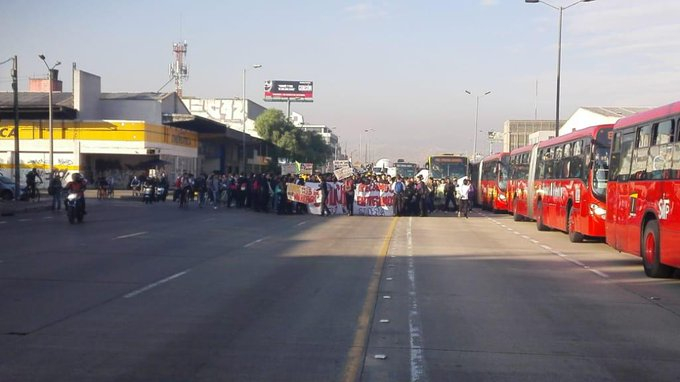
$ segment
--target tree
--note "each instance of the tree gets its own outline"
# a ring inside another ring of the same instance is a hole
[[[332,148],[324,142],[321,136],[315,132],[303,131],[288,121],[283,112],[277,109],[268,109],[257,118],[255,122],[255,128],[259,135],[266,141],[270,142],[277,148],[277,152],[272,155],[277,160],[272,162],[277,163],[279,157],[285,157],[290,160],[301,162],[310,162],[318,165],[325,162],[332,153]]]

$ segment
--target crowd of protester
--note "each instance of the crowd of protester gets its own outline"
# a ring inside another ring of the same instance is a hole
[[[333,174],[300,175],[296,174],[277,175],[270,173],[252,174],[228,174],[215,171],[211,174],[201,173],[196,175],[185,172],[175,179],[173,201],[177,201],[185,195],[191,201],[196,201],[200,208],[209,206],[215,209],[222,208],[245,208],[260,212],[274,212],[278,214],[308,214],[307,204],[287,200],[287,185],[291,183],[304,186],[306,182],[314,182],[316,189],[321,195],[321,215],[331,214],[326,205],[327,196],[330,191],[329,183],[339,182]],[[345,214],[353,215],[354,197],[360,184],[368,186],[375,184],[383,184],[382,189],[390,189],[393,193],[393,213],[398,216],[427,216],[437,211],[462,213],[467,216],[468,205],[467,198],[469,185],[465,185],[465,196],[458,192],[464,185],[455,178],[447,179],[425,179],[421,176],[413,177],[390,177],[384,174],[363,173],[341,180],[345,194]],[[136,178],[131,182],[131,187],[141,184],[141,187],[148,182],[168,188],[168,179],[162,173],[157,177],[150,176],[141,180]]]

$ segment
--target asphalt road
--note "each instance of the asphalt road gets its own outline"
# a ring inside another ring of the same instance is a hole
[[[537,380],[604,381],[677,380],[680,368],[680,279],[656,280],[645,277],[638,258],[613,251],[602,242],[571,244],[562,232],[536,232],[535,224],[515,222],[509,216],[474,213],[469,220],[442,214],[427,218],[280,216],[233,209],[181,209],[170,203],[147,206],[137,202],[114,200],[89,200],[86,222],[70,226],[62,213],[41,211],[0,218],[0,381],[430,381]]]

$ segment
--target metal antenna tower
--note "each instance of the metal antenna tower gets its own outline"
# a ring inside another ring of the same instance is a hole
[[[187,42],[185,41],[182,43],[173,43],[173,53],[176,60],[170,65],[169,70],[170,79],[175,81],[175,85],[176,91],[179,97],[182,97],[182,90],[184,81],[188,78],[188,67],[186,63]]]

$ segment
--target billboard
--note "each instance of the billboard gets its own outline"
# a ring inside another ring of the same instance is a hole
[[[313,81],[291,81],[270,80],[265,81],[264,90],[264,101],[285,101],[308,102],[312,102],[313,98]]]

